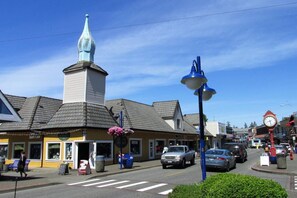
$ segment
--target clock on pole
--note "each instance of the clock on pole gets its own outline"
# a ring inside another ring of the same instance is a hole
[[[267,111],[263,117],[263,123],[267,128],[269,132],[271,145],[270,152],[270,162],[272,163],[276,163],[276,150],[274,144],[274,136],[273,132],[275,127],[277,124],[277,119],[275,114],[270,111]]]

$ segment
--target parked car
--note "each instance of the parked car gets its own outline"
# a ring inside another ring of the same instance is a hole
[[[236,160],[242,163],[243,163],[247,160],[248,154],[247,156],[247,152],[243,144],[235,142],[230,142],[223,144],[222,148],[225,149],[230,150],[233,154],[235,156]]]
[[[287,151],[288,154],[291,150],[291,147],[289,143],[281,143],[279,144],[285,146],[285,147]]]
[[[236,168],[236,159],[232,152],[226,149],[210,149],[205,152],[205,160],[206,168],[210,168],[215,169],[224,170],[228,172],[232,168]]]
[[[280,154],[280,153],[285,155],[286,157],[288,154],[288,153],[284,145],[275,145],[276,153],[276,154]]]
[[[169,150],[163,154],[162,153],[161,159],[161,163],[164,170],[167,166],[168,165],[174,165],[182,167],[180,168],[185,168],[186,162],[189,161],[190,161],[191,165],[194,165],[195,163],[195,151],[191,150],[189,150],[188,146],[184,145],[179,145],[175,146],[171,146],[167,149]]]

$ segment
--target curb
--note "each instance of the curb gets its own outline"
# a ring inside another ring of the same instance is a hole
[[[297,174],[286,171],[282,171],[277,169],[275,170],[270,170],[262,168],[259,167],[259,164],[256,164],[252,166],[251,169],[259,172],[263,172],[267,173],[278,174],[284,175],[293,176],[297,175]],[[283,168],[282,170],[284,170]]]

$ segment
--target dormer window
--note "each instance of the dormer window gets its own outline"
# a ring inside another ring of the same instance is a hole
[[[4,103],[0,97],[0,114],[3,114],[12,115],[12,114]]]
[[[177,129],[181,129],[181,120],[179,119],[177,119]]]

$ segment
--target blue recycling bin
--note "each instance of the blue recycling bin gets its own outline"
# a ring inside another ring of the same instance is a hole
[[[124,168],[132,168],[133,167],[133,163],[134,159],[132,155],[128,154],[124,154],[124,159],[126,159],[122,161],[124,162],[125,160],[125,163],[123,163]]]

